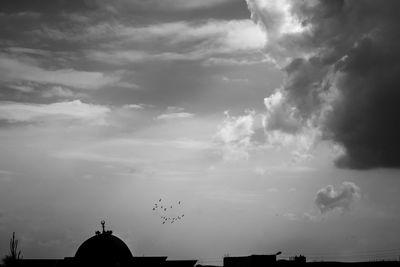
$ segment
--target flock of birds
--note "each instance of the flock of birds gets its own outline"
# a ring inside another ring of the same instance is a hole
[[[162,222],[162,224],[178,222],[184,218],[185,214],[179,212],[181,209],[181,201],[179,201],[174,205],[167,205],[163,203],[161,197],[158,202],[155,203],[152,209],[160,218]]]

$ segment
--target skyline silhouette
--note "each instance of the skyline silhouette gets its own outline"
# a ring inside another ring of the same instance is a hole
[[[322,257],[318,260],[307,261],[307,257],[301,254],[284,258],[281,251],[274,254],[264,254],[244,256],[232,256],[226,253],[222,259],[169,260],[167,256],[134,256],[131,252],[129,248],[122,240],[115,236],[111,230],[106,230],[104,220],[100,222],[102,231],[95,231],[95,235],[80,244],[74,256],[68,256],[61,259],[37,259],[39,258],[26,259],[22,257],[19,247],[19,240],[15,238],[15,232],[10,240],[10,253],[2,258],[2,266],[66,266],[88,266],[92,265],[101,266],[175,266],[183,267],[198,266],[213,266],[236,267],[244,266],[251,267],[272,265],[273,266],[302,266],[306,264],[321,265],[339,265],[343,263],[378,265],[384,264],[396,266],[400,263],[400,258],[375,259],[371,257],[379,255],[373,253],[363,254],[370,257],[367,261],[325,261]],[[209,264],[214,262],[214,266]]]

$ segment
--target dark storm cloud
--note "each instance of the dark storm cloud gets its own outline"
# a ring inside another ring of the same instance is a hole
[[[292,60],[285,69],[287,76],[286,82],[281,90],[285,95],[285,100],[296,108],[298,118],[304,121],[317,121],[326,139],[332,140],[344,147],[344,155],[337,159],[336,163],[338,167],[362,169],[381,167],[400,167],[400,120],[399,116],[400,84],[400,37],[399,33],[400,17],[397,12],[400,8],[400,1],[340,0],[328,0],[324,1],[292,1],[290,17],[301,22],[303,29],[300,33],[280,33],[277,43],[281,46],[281,51],[292,49],[294,52],[286,53]],[[250,4],[263,2],[262,0],[248,1],[255,18],[265,24],[276,21],[263,10]],[[273,55],[277,50],[270,49],[269,53]]]
[[[399,41],[380,43],[367,38],[361,41],[358,46],[350,51],[349,56],[339,70],[345,74],[339,84],[343,95],[341,103],[336,106],[330,118],[328,126],[333,135],[333,139],[346,147],[346,155],[338,159],[337,164],[341,167],[368,168],[376,166],[389,167],[400,167],[400,120],[398,115],[400,111],[399,105],[400,95],[400,54],[398,50]]]

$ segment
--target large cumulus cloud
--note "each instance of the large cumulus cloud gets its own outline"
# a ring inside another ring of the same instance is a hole
[[[400,82],[400,37],[398,33],[400,22],[399,10],[400,2],[395,0],[380,1],[370,0],[317,0],[295,1],[248,0],[248,5],[254,20],[264,26],[268,36],[266,52],[288,74],[285,82],[279,90],[289,111],[291,122],[278,120],[270,115],[269,119],[274,122],[274,129],[286,133],[301,131],[301,126],[291,127],[294,119],[304,126],[313,127],[321,132],[322,138],[330,140],[342,147],[344,152],[336,161],[337,167],[362,169],[381,167],[400,167],[400,120],[399,116]],[[273,114],[270,107],[268,113]]]
[[[248,151],[252,149],[253,145],[252,137],[255,131],[255,113],[249,110],[246,115],[237,117],[233,116],[230,116],[228,112],[225,112],[226,117],[222,124],[220,125],[217,133],[214,137],[214,139],[221,147],[222,158],[226,161],[242,159],[247,159],[249,156]]]

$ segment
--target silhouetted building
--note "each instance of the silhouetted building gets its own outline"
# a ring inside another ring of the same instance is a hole
[[[271,254],[273,255],[254,255],[239,257],[224,257],[224,262],[223,260],[224,267],[264,267],[274,265],[276,264],[276,254]]]
[[[113,235],[111,231],[104,231],[104,228],[102,233],[97,232],[96,235],[90,238],[81,244],[77,251],[75,255],[75,261],[78,265],[83,266],[96,265],[117,266],[131,266],[133,262],[133,256],[129,248],[122,240],[117,237]]]
[[[79,247],[74,257],[67,257],[63,259],[24,259],[18,260],[17,266],[22,267],[86,267],[90,266],[123,267],[144,267],[151,266],[174,267],[192,267],[196,264],[197,260],[167,260],[167,257],[134,257],[127,245],[120,239],[112,234],[112,231],[105,231],[105,222],[102,220],[102,232],[96,231],[95,235],[82,243]]]
[[[134,257],[134,266],[137,267],[158,266],[163,266],[167,258],[168,257]]]
[[[90,266],[101,267],[146,267],[150,266],[167,267],[194,267],[197,261],[195,260],[167,260],[167,256],[157,257],[134,257],[128,246],[119,238],[113,235],[111,231],[105,231],[105,222],[102,220],[102,232],[96,231],[95,235],[82,243],[77,250],[74,257],[66,257],[63,259],[18,259],[16,266],[21,267],[86,267]],[[361,262],[348,263],[334,262],[306,262],[306,257],[302,255],[291,257],[288,259],[281,259],[277,261],[277,257],[281,252],[270,255],[254,255],[239,257],[224,257],[223,262],[224,267],[262,267],[275,266],[280,267],[301,266],[305,265],[313,267],[321,266],[325,267],[341,265],[345,265],[353,267],[364,266],[379,266],[396,267],[400,266],[400,261],[383,261]]]
[[[285,266],[293,266],[293,265],[297,266],[301,266],[306,264],[306,257],[302,255],[298,255],[300,256],[293,256],[288,258],[290,259],[281,259],[277,261],[277,265],[284,267]]]
[[[184,267],[195,266],[197,260],[168,260],[164,262],[163,267]]]
[[[300,256],[296,256],[294,257],[294,261],[295,263],[299,263],[301,264],[306,263],[306,257],[302,255],[298,255]]]
[[[61,266],[65,266],[61,263],[65,260],[61,259],[19,259],[17,263],[17,266],[20,267],[53,267],[57,266],[57,267]]]

